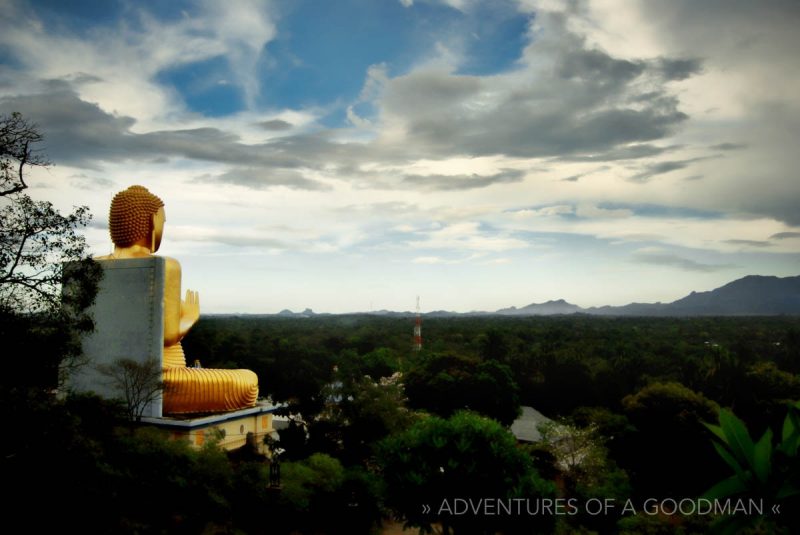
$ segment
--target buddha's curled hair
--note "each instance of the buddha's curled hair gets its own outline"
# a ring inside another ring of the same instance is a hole
[[[112,201],[109,214],[109,229],[112,241],[118,247],[128,247],[143,239],[147,239],[151,231],[152,217],[164,204],[162,200],[144,187],[139,185],[134,185],[116,194]]]

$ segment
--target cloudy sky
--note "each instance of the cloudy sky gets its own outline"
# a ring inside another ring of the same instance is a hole
[[[160,253],[181,260],[185,286],[199,290],[205,312],[276,312],[284,308],[334,312],[413,308],[418,294],[424,310],[488,310],[561,298],[582,306],[675,300],[694,290],[708,290],[748,274],[788,276],[800,274],[800,31],[800,4],[794,1],[659,1],[411,0],[133,1],[0,0],[0,113],[19,111],[40,126],[53,167],[31,174],[31,194],[65,209],[85,203],[96,217],[86,234],[97,255],[110,252],[106,213],[112,194],[132,184],[144,184],[166,202],[167,229]]]

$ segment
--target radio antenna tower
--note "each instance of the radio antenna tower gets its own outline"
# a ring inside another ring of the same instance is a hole
[[[420,299],[417,295],[416,306],[416,315],[415,324],[413,332],[414,333],[413,348],[416,351],[420,351],[422,348],[421,321],[420,304]]]

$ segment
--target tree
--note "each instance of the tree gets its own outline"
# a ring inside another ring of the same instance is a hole
[[[62,215],[48,201],[35,201],[23,192],[28,186],[24,178],[29,166],[46,166],[48,162],[33,146],[44,138],[36,126],[17,113],[0,118],[0,321],[0,335],[8,352],[16,357],[5,364],[10,368],[4,375],[3,387],[12,389],[22,386],[55,387],[64,377],[70,368],[80,363],[80,334],[93,329],[93,323],[86,311],[93,301],[101,275],[100,267],[89,258],[87,244],[78,229],[87,225],[91,218],[87,206],[78,207],[70,214]],[[66,266],[70,281],[66,290],[61,292]]]
[[[782,423],[786,404],[791,401],[800,399],[800,378],[795,374],[780,370],[774,362],[760,362],[751,366],[746,373],[746,388],[738,394],[740,400],[736,406],[736,411],[739,417],[749,423],[754,422],[764,423],[776,427]]]
[[[454,355],[433,355],[407,373],[404,380],[409,403],[412,407],[427,410],[446,417],[461,409],[472,410],[493,418],[505,425],[509,425],[517,418],[520,409],[519,390],[508,367],[494,360],[477,361],[476,359]]]
[[[60,214],[49,202],[32,200],[28,195],[16,194],[11,198],[9,203],[0,210],[0,271],[0,306],[8,309],[30,313],[51,311],[60,307],[64,262],[80,262],[86,258],[87,248],[84,236],[76,232],[78,228],[86,226],[91,218],[87,207],[77,207],[73,213],[66,216]]]
[[[373,445],[388,435],[406,429],[414,419],[414,415],[407,409],[400,374],[396,373],[390,377],[383,377],[377,382],[368,376],[332,383],[325,389],[327,402],[325,408],[312,423],[310,429],[312,445],[317,449],[334,454],[347,463],[361,463],[372,454]]]
[[[323,453],[314,453],[306,459],[281,463],[281,479],[282,489],[278,499],[278,510],[273,513],[273,518],[268,531],[301,533],[325,533],[329,534],[371,532],[372,517],[367,520],[367,525],[358,530],[353,527],[350,509],[357,504],[352,503],[354,487],[352,477],[337,459]],[[359,502],[369,500],[362,490]]]
[[[294,462],[286,462],[282,464],[282,499],[299,513],[310,513],[315,501],[324,501],[324,497],[336,491],[344,481],[344,470],[340,462],[334,458],[322,453],[315,453],[305,460]]]
[[[595,499],[612,499],[621,504],[630,496],[630,487],[627,474],[610,459],[602,437],[598,432],[598,426],[592,424],[582,427],[566,421],[550,421],[539,425],[543,440],[533,446],[534,450],[544,450],[550,453],[554,466],[559,472],[562,491],[567,498],[575,498],[582,504]],[[577,514],[564,519],[573,529],[580,525],[602,533],[612,531],[616,521],[613,515],[592,515],[581,509]]]
[[[446,420],[436,417],[424,418],[403,432],[390,436],[381,443],[378,458],[387,487],[387,501],[407,523],[429,533],[434,522],[441,522],[445,534],[451,526],[458,533],[494,533],[499,529],[509,533],[521,528],[526,533],[537,532],[533,528],[551,524],[552,515],[529,515],[525,510],[497,516],[482,514],[483,499],[489,498],[504,503],[536,503],[540,499],[554,496],[555,487],[542,479],[533,467],[531,458],[518,447],[513,436],[497,422],[473,413],[460,412]],[[455,499],[463,500],[479,510],[456,514],[452,508],[457,506]]]
[[[623,400],[624,409],[637,430],[635,437],[638,451],[648,453],[620,461],[634,478],[634,487],[645,497],[674,496],[699,494],[707,486],[709,479],[722,469],[712,452],[708,452],[706,434],[701,422],[717,419],[718,407],[713,401],[679,383],[652,383],[633,395],[626,396]]]
[[[164,389],[164,383],[162,379],[162,367],[154,358],[141,362],[131,359],[117,359],[112,365],[97,365],[98,371],[107,379],[112,387],[121,393],[125,402],[129,419],[133,421],[140,421],[146,408],[151,402],[155,401]]]
[[[576,480],[584,477],[593,475],[602,468],[605,454],[594,426],[581,427],[565,422],[550,421],[539,425],[543,443],[549,446],[554,456],[557,467],[566,474]]]

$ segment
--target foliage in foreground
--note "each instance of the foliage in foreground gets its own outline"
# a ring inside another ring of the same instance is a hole
[[[757,441],[753,440],[745,424],[729,410],[724,409],[719,412],[719,425],[705,424],[715,437],[713,444],[718,454],[734,473],[711,488],[704,495],[710,499],[751,499],[763,502],[768,509],[776,505],[780,508],[780,514],[770,514],[762,516],[744,515],[733,515],[722,519],[718,526],[723,533],[740,533],[745,527],[766,529],[770,532],[789,532],[789,527],[796,524],[800,517],[797,506],[800,502],[800,460],[797,453],[800,446],[800,402],[789,405],[779,438],[773,436],[773,431],[768,428]]]

